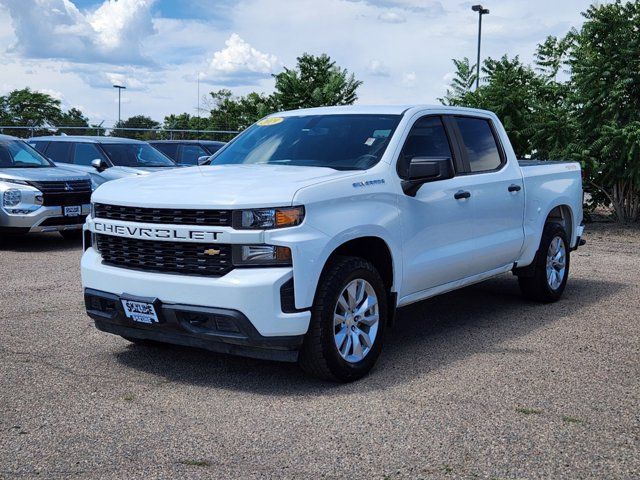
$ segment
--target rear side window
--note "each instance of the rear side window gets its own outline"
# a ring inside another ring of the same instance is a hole
[[[407,174],[407,170],[410,159],[415,157],[428,158],[452,158],[451,150],[447,135],[441,118],[436,116],[430,116],[421,118],[415,122],[404,144],[398,166],[398,172],[401,177],[405,178]]]
[[[71,151],[72,143],[70,142],[51,142],[46,150],[45,156],[58,163],[73,163],[70,155]]]
[[[91,143],[76,143],[75,145],[74,158],[73,163],[77,165],[90,166],[92,161],[96,159],[104,160],[104,157],[96,145]]]
[[[488,120],[484,119],[465,117],[455,117],[455,121],[460,132],[469,163],[470,172],[478,172],[489,171],[497,169],[501,166],[502,160],[498,146],[490,124]]]
[[[166,155],[175,161],[177,161],[177,155],[178,143],[151,143],[152,146]]]

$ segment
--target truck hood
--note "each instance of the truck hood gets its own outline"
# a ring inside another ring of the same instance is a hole
[[[359,174],[353,171],[338,171],[328,168],[267,165],[221,165],[184,168],[176,169],[151,175],[131,177],[105,183],[94,192],[92,200],[99,203],[109,203],[132,206],[167,208],[223,208],[284,206],[290,205],[296,192],[301,188],[325,181]]]
[[[64,180],[68,181],[75,180],[86,180],[90,178],[87,174],[78,172],[78,171],[61,167],[45,167],[41,168],[16,168],[4,169],[0,168],[0,178],[8,178],[16,180],[37,181],[60,181]]]

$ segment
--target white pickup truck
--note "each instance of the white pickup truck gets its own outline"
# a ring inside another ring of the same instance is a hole
[[[397,308],[508,272],[516,274],[525,296],[547,303],[560,298],[568,279],[570,252],[582,243],[582,185],[580,165],[568,162],[518,162],[500,121],[492,112],[440,106],[325,107],[278,113],[260,120],[215,154],[211,165],[181,169],[109,182],[99,187],[92,196],[92,212],[85,225],[85,250],[81,264],[86,308],[98,328],[136,342],[165,342],[254,357],[298,362],[309,373],[327,379],[350,382],[368,373],[381,353],[384,336]]]

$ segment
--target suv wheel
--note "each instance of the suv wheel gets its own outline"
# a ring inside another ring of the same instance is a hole
[[[327,268],[320,281],[312,309],[311,323],[300,354],[300,364],[307,373],[320,378],[337,381],[347,382],[359,379],[368,373],[374,365],[381,351],[387,317],[387,292],[379,274],[371,263],[363,259],[355,257],[337,257]]]
[[[517,277],[522,293],[529,298],[544,303],[555,302],[561,297],[568,279],[570,262],[570,253],[566,233],[563,227],[556,223],[547,223],[544,228],[540,246],[534,260],[533,275]]]

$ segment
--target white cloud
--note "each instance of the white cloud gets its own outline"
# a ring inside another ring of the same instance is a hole
[[[417,76],[415,72],[407,72],[402,75],[402,84],[407,87],[412,87],[416,85],[417,77]]]
[[[99,62],[117,64],[146,64],[153,63],[142,53],[142,40],[155,33],[152,20],[150,9],[155,0],[106,0],[93,12],[82,12],[69,0],[2,0],[10,15],[16,38],[10,50],[28,58],[53,58],[79,62]]]
[[[382,21],[388,23],[402,23],[406,22],[406,17],[399,13],[393,11],[387,10],[379,15],[378,18]]]
[[[206,69],[201,75],[201,80],[222,85],[243,85],[254,84],[257,79],[268,77],[273,72],[277,65],[277,59],[274,55],[261,52],[242,39],[238,34],[234,33],[225,41],[226,48],[215,52]]]
[[[390,74],[390,69],[382,62],[376,59],[370,61],[367,67],[368,73],[375,76],[379,76],[388,77]]]

